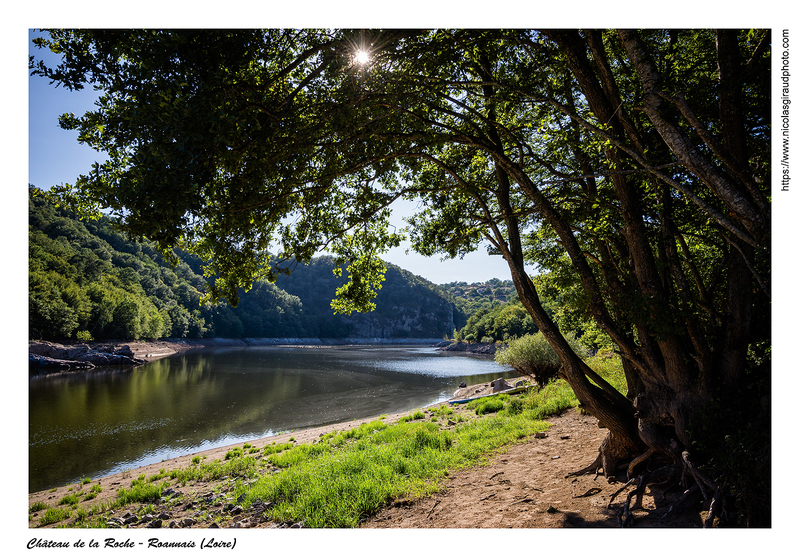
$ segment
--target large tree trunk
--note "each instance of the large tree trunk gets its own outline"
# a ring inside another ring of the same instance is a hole
[[[623,243],[632,271],[619,298],[638,299],[645,309],[632,318],[637,341],[634,345],[603,301],[592,271],[567,222],[521,171],[514,173],[513,163],[506,163],[514,177],[558,235],[591,301],[589,308],[597,323],[619,346],[629,381],[631,404],[627,406],[589,382],[585,368],[538,305],[538,296],[520,267],[510,263],[519,297],[562,360],[564,378],[569,382],[584,407],[609,428],[610,434],[601,447],[599,459],[607,476],[612,476],[619,461],[636,457],[640,452],[665,455],[678,467],[686,466],[690,424],[708,403],[720,378],[737,384],[743,372],[750,329],[749,314],[752,302],[752,275],[748,275],[745,259],[753,248],[738,240],[729,257],[727,303],[722,325],[713,336],[719,339],[718,346],[708,346],[705,333],[694,319],[683,317],[675,309],[692,305],[686,295],[688,284],[678,252],[678,233],[671,221],[669,192],[665,193],[658,255],[653,252],[652,233],[648,231],[640,201],[640,181],[615,172],[610,176],[621,210]],[[660,77],[635,32],[619,31],[619,36],[642,80],[645,93],[645,113],[663,139],[665,146],[689,171],[698,176],[728,207],[746,221],[752,239],[764,222],[757,205],[730,177],[699,152],[689,147],[690,142],[660,111],[665,99],[658,89]],[[597,120],[610,126],[611,133],[639,151],[641,140],[635,124],[623,107],[597,32],[587,32],[585,41],[577,31],[546,31],[546,35],[558,44],[582,93]],[[742,121],[726,105],[736,98],[735,91],[728,91],[723,122],[725,141],[730,147],[732,160],[747,160],[738,128]],[[624,153],[609,144],[604,153],[610,168],[621,169],[637,167]],[[726,73],[734,72],[738,60],[722,56]],[[601,259],[607,283],[614,285],[615,277]],[[652,316],[658,316],[659,329],[654,329]],[[730,38],[722,34],[721,43],[730,42]],[[594,65],[588,59],[587,52],[593,53]]]

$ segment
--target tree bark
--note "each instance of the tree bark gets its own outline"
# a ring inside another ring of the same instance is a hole
[[[644,111],[664,141],[682,165],[701,180],[726,206],[730,210],[748,223],[748,228],[761,228],[765,223],[764,217],[751,201],[746,198],[727,175],[697,148],[693,144],[668,118],[662,115],[662,105],[667,97],[661,89],[661,77],[655,64],[646,49],[636,30],[620,30],[618,34],[640,78],[644,93]],[[730,140],[731,144],[735,145],[735,140]]]

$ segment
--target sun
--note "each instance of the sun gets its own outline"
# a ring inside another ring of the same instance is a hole
[[[370,61],[370,55],[368,51],[362,49],[355,52],[354,61],[359,64],[363,65]]]

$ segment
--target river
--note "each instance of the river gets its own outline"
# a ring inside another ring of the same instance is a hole
[[[447,400],[463,380],[472,385],[501,377],[512,378],[518,375],[488,358],[459,353],[440,352],[430,347],[353,346],[285,347],[262,346],[195,350],[158,360],[130,370],[97,369],[90,372],[31,378],[29,392],[29,492],[34,492],[88,478],[95,478],[131,469],[186,454],[252,440],[284,432],[410,410]]]

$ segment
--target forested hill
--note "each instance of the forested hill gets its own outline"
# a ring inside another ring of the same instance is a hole
[[[205,281],[201,275],[201,262],[195,257],[181,252],[178,266],[169,265],[150,243],[131,240],[114,228],[109,218],[86,222],[50,204],[32,188],[29,206],[29,336],[33,339],[66,340],[133,339],[175,337],[278,338],[290,337],[331,338],[441,338],[450,334],[466,320],[455,307],[451,296],[441,288],[389,263],[384,284],[376,300],[376,310],[368,314],[335,315],[329,304],[341,280],[333,275],[333,260],[329,257],[317,257],[307,266],[298,266],[290,276],[280,278],[277,284],[259,282],[249,291],[240,293],[239,306],[200,304]]]

